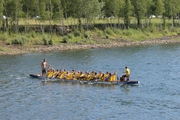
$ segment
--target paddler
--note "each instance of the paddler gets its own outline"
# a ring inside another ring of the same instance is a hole
[[[113,72],[115,73],[111,75],[109,79],[110,82],[117,81],[117,72]]]

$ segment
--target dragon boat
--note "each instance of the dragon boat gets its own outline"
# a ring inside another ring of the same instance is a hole
[[[34,78],[42,80],[42,82],[66,82],[73,83],[88,84],[101,84],[116,85],[139,85],[140,83],[140,81],[133,80],[127,81],[115,80],[117,81],[101,81],[97,79],[93,80],[70,80],[55,78],[45,78],[42,76],[38,74],[30,74],[29,76],[32,78]]]

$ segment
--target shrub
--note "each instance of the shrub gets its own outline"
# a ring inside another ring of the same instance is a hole
[[[99,37],[103,35],[103,31],[102,31],[95,27],[94,30],[97,35],[98,37],[99,35]]]
[[[12,39],[11,43],[13,44],[22,45],[28,42],[28,41],[27,37],[21,36],[20,37],[16,37],[13,39]]]
[[[34,38],[35,38],[36,34],[33,30],[31,33],[31,37]]]
[[[53,42],[51,38],[48,42],[49,45],[53,45]]]
[[[45,38],[43,38],[44,45],[48,45],[47,39]]]
[[[86,39],[89,37],[87,33],[85,33],[84,36]]]
[[[73,33],[72,35],[71,33],[66,36],[70,39],[74,38],[73,37]]]
[[[111,28],[107,28],[106,30],[105,28],[105,33],[109,35],[113,35],[114,33],[112,29]]]
[[[66,37],[64,37],[62,43],[67,43],[68,42],[68,38]]]
[[[74,34],[75,37],[77,37],[81,35],[82,34],[78,31],[75,31]]]
[[[132,36],[132,35],[131,31],[127,30],[128,31],[125,31],[124,30],[123,35],[128,36]]]

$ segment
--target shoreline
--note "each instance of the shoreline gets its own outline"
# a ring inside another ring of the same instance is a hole
[[[165,44],[180,43],[180,35],[177,36],[173,36],[169,37],[160,38],[149,40],[140,41],[136,42],[132,41],[128,41],[114,40],[110,40],[110,43],[104,44],[71,44],[69,43],[57,45],[48,46],[42,45],[39,46],[35,45],[31,47],[28,47],[7,45],[0,46],[1,49],[1,47],[6,48],[8,48],[7,52],[0,49],[0,55],[11,55],[22,54],[31,53],[46,52],[57,51],[70,50],[87,49],[105,48],[117,47],[132,46],[150,45],[157,44]]]

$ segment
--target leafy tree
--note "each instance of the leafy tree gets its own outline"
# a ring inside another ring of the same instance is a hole
[[[125,4],[123,9],[124,13],[124,22],[127,29],[129,28],[130,22],[130,16],[132,15],[132,11],[133,7],[131,4],[131,1],[129,0],[125,0]]]
[[[95,17],[102,14],[101,11],[101,10],[103,6],[103,2],[101,3],[97,1],[99,0],[91,0],[87,1],[87,3],[85,5],[85,9],[84,14],[83,12],[85,19],[86,17],[86,27],[88,30],[88,25],[93,21]]]
[[[165,14],[166,16],[172,19],[172,27],[174,27],[174,25],[175,21],[174,21],[177,16],[180,12],[180,0],[166,0],[164,1],[165,7],[165,11],[166,9]]]
[[[137,20],[137,24],[140,28],[141,24],[141,19],[145,18],[145,17],[147,13],[149,7],[150,9],[151,3],[153,1],[149,0],[131,0],[131,2],[134,8],[134,13],[133,13],[135,16]]]
[[[3,31],[5,29],[5,19],[6,19],[6,16],[3,16],[4,7],[3,8],[4,0],[0,0],[0,18],[2,19],[0,20],[0,24],[2,24]],[[2,20],[2,21],[1,21]]]
[[[14,29],[17,33],[18,31],[18,27],[19,17],[21,16],[22,18],[22,1],[20,0],[6,0],[4,5],[5,7],[5,12],[8,17],[11,17],[10,24],[11,22],[11,27],[16,29]]]
[[[81,18],[85,18],[86,19],[86,23],[89,24],[97,15],[101,14],[101,10],[103,6],[103,5],[102,1],[101,3],[97,0],[72,0],[72,3],[70,5],[72,12],[73,13],[72,16],[78,19],[78,25],[80,30],[82,26],[82,22]]]
[[[29,20],[28,22],[29,18],[33,17],[35,19],[39,18],[38,17],[36,9],[36,0],[24,0],[22,1],[23,5],[22,7],[24,14],[25,12],[25,24],[26,22],[25,27],[25,33],[27,29],[27,28],[29,24]]]
[[[165,11],[164,4],[162,0],[156,0],[155,3],[155,12],[154,10],[155,16],[157,16],[162,15]]]

